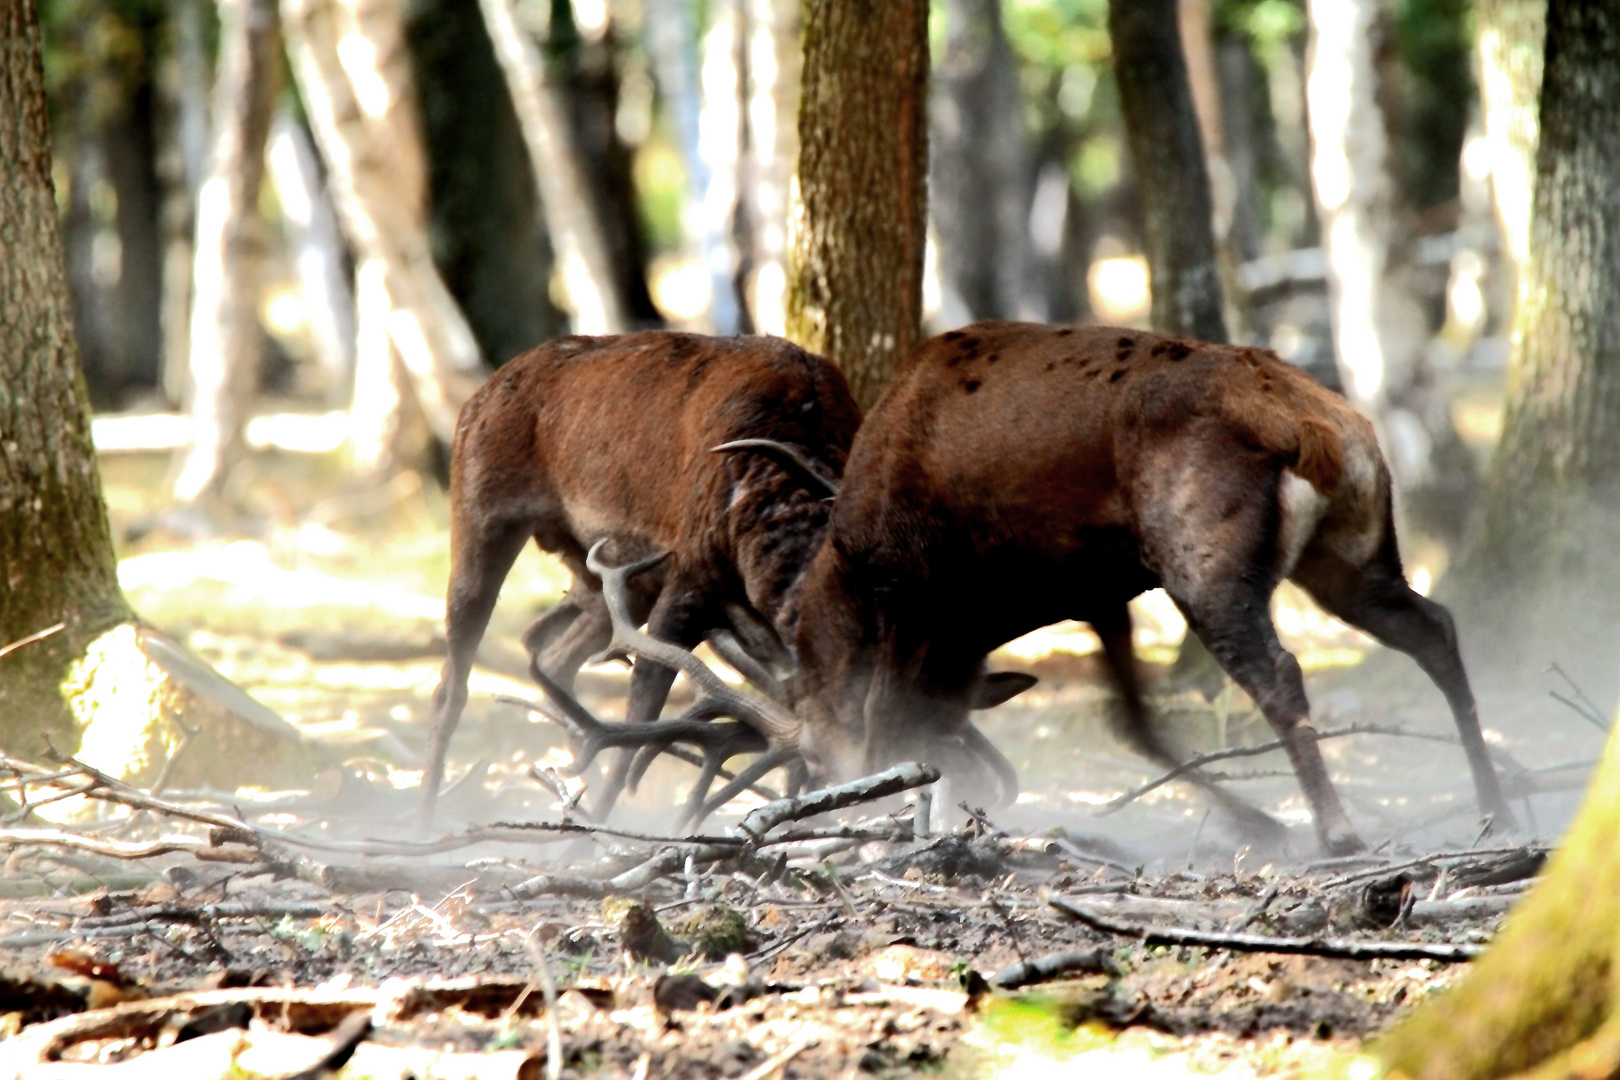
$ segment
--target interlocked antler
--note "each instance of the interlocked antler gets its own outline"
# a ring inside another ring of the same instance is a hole
[[[684,672],[697,690],[697,700],[679,717],[651,722],[602,722],[543,671],[532,672],[554,707],[542,707],[537,703],[517,702],[565,728],[572,739],[575,763],[571,771],[578,776],[602,751],[614,747],[642,747],[653,753],[640,756],[642,771],[657,753],[678,742],[694,745],[702,750],[701,773],[683,813],[683,823],[700,821],[716,803],[705,799],[725,760],[740,753],[765,753],[725,788],[727,799],[749,786],[771,769],[797,760],[799,721],[782,703],[756,697],[727,684],[692,652],[639,630],[629,609],[629,579],[655,566],[667,556],[657,555],[620,567],[607,566],[600,558],[602,541],[589,551],[586,566],[600,577],[612,625],[612,640],[601,655],[632,654],[639,660],[661,664]]]

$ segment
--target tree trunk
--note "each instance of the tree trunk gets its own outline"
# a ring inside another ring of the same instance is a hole
[[[1620,998],[1615,994],[1620,973],[1620,799],[1620,720],[1618,716],[1581,810],[1532,892],[1516,907],[1484,956],[1473,963],[1462,983],[1427,1002],[1370,1049],[1393,1075],[1411,1080],[1490,1080],[1511,1075],[1553,1080],[1578,1077],[1610,1077],[1620,1074]],[[1532,240],[1531,265],[1537,262]]]
[[[1473,467],[1453,429],[1446,404],[1423,369],[1423,355],[1429,336],[1426,316],[1408,279],[1410,271],[1393,242],[1397,219],[1384,117],[1377,98],[1376,56],[1388,29],[1389,10],[1377,0],[1314,0],[1308,6],[1311,40],[1307,94],[1312,150],[1312,181],[1322,225],[1337,360],[1347,397],[1376,422],[1399,490],[1410,498],[1438,532],[1457,532],[1474,492]]]
[[[920,341],[921,290],[926,220],[927,136],[925,118],[928,79],[927,4],[922,0],[850,0],[805,6],[804,61],[799,121],[799,203],[792,216],[792,256],[787,303],[787,336],[806,349],[829,357],[844,371],[858,404],[869,409],[897,366]]]
[[[1178,29],[1176,0],[1110,0],[1109,25],[1124,120],[1142,206],[1143,232],[1152,283],[1152,325],[1155,330],[1216,342],[1227,340],[1212,224],[1212,201],[1202,142]]]
[[[69,54],[57,99],[56,156],[73,168],[64,236],[80,361],[94,405],[117,408],[136,390],[156,384],[161,343],[159,328],[159,261],[155,75],[152,62],[160,34],[160,12],[129,6],[81,2],[60,5],[55,23],[62,31],[57,51]]]
[[[407,29],[416,72],[427,151],[429,190],[429,229],[435,264],[466,317],[484,355],[497,364],[562,331],[564,319],[549,297],[553,253],[543,223],[528,153],[502,70],[478,7],[463,0],[435,0],[416,4]]]
[[[729,334],[753,331],[740,289],[747,270],[744,260],[748,250],[749,218],[743,196],[748,140],[745,106],[749,76],[747,57],[747,13],[744,0],[726,0],[709,6],[710,24],[702,42],[702,107],[699,118],[698,155],[702,162],[703,187],[698,193],[705,269],[710,279],[712,319],[716,333]]]
[[[206,39],[211,8],[205,0],[177,0],[168,7],[173,38],[172,55],[164,62],[170,70],[158,81],[173,126],[159,159],[160,173],[165,191],[162,210],[163,254],[160,320],[162,337],[161,384],[165,397],[177,404],[190,400],[190,320],[194,253],[196,197],[207,166],[209,126],[208,107],[210,73]]]
[[[528,147],[541,202],[567,294],[572,332],[586,334],[618,333],[628,329],[629,321],[615,281],[615,273],[600,220],[562,98],[547,76],[544,61],[531,36],[519,24],[512,0],[480,0],[485,22],[506,79]]]
[[[247,400],[256,382],[260,337],[258,322],[258,198],[264,170],[264,153],[280,83],[281,43],[275,0],[231,0],[221,5],[221,55],[213,105],[213,141],[208,175],[199,192],[190,335],[190,362],[192,442],[180,456],[174,486],[175,499],[187,503],[219,496],[232,468],[243,455]]]
[[[59,688],[67,667],[101,631],[131,616],[117,585],[115,558],[90,434],[88,398],[78,364],[53,190],[39,34],[34,0],[0,3],[0,648],[62,622],[61,632],[0,657],[0,745],[11,752],[35,751],[40,732],[65,732],[67,713]]]
[[[1515,280],[1527,261],[1538,142],[1538,109],[1543,70],[1546,0],[1497,0],[1474,8],[1481,104],[1488,147],[1493,200],[1498,223]]]
[[[348,278],[343,241],[323,180],[310,136],[300,122],[284,109],[275,116],[266,159],[282,212],[284,227],[317,364],[323,375],[326,402],[335,407],[347,407],[351,402],[356,334],[354,301]]]
[[[799,45],[800,5],[790,0],[746,0],[748,69],[747,116],[748,145],[747,184],[744,191],[752,247],[745,255],[747,308],[755,333],[782,335],[786,333],[785,299],[789,256],[788,233],[790,191],[798,157],[797,117],[802,56]]]
[[[944,7],[945,37],[932,108],[933,163],[930,207],[935,228],[946,313],[961,312],[952,322],[1004,317],[1043,322],[1050,316],[1033,257],[1029,225],[1034,176],[1013,56],[1002,26],[1000,5],[994,0],[948,0]]]
[[[1578,648],[1594,626],[1612,629],[1618,614],[1614,553],[1620,534],[1620,309],[1613,303],[1620,289],[1620,80],[1620,13],[1607,7],[1555,0],[1547,9],[1545,64],[1528,260],[1520,277],[1504,430],[1490,468],[1479,531],[1464,565],[1462,591],[1498,631],[1511,631],[1520,651],[1526,635],[1547,630],[1562,648]],[[1612,655],[1603,656],[1600,666],[1612,672]],[[1545,614],[1545,624],[1531,622],[1534,612]]]
[[[440,442],[450,443],[460,406],[481,380],[484,370],[477,342],[432,262],[426,227],[426,167],[401,6],[389,0],[281,0],[293,67],[307,114],[324,160],[339,217],[356,255],[358,324],[351,450],[361,470],[378,471],[419,460],[424,449],[423,423]]]

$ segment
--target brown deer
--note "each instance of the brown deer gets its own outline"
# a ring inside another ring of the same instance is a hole
[[[1125,736],[1160,761],[1170,757],[1148,724],[1133,668],[1128,600],[1162,585],[1226,672],[1253,698],[1283,742],[1313,812],[1318,839],[1331,852],[1355,851],[1361,844],[1330,782],[1317,745],[1299,665],[1279,642],[1268,611],[1271,593],[1285,577],[1299,584],[1327,611],[1413,657],[1446,695],[1483,810],[1504,827],[1514,823],[1483,741],[1452,620],[1444,608],[1412,591],[1404,580],[1392,519],[1390,477],[1369,422],[1338,397],[1269,352],[1168,338],[1132,330],[985,322],[929,340],[906,364],[868,416],[852,447],[828,532],[804,579],[797,630],[799,747],[814,774],[842,780],[915,756],[949,768],[968,730],[968,709],[990,650],[1035,628],[1070,618],[1095,627],[1125,703]],[[1217,793],[1253,827],[1281,829],[1271,818]]]
[[[774,337],[717,338],[652,331],[609,337],[566,337],[540,345],[505,364],[467,401],[458,420],[451,466],[451,565],[446,612],[447,660],[437,689],[420,808],[422,825],[432,817],[449,741],[466,703],[468,673],[504,579],[528,541],[560,557],[575,576],[564,601],[532,623],[523,636],[535,677],[567,691],[583,662],[610,644],[609,610],[584,558],[601,541],[616,562],[667,552],[657,570],[638,575],[626,590],[624,618],[658,640],[689,650],[708,638],[729,662],[778,695],[789,656],[781,634],[795,622],[799,580],[828,520],[827,479],[838,476],[860,416],[841,373],[827,361]],[[658,718],[676,671],[654,661],[634,665],[626,714],[632,722]],[[763,438],[787,446],[798,462],[784,469],[778,452],[712,454],[718,444]],[[622,762],[597,800],[610,806],[627,772]]]

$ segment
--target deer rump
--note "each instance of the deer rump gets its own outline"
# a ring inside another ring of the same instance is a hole
[[[1484,812],[1513,823],[1484,746],[1451,619],[1443,608],[1411,591],[1404,580],[1391,518],[1390,479],[1370,423],[1339,398],[1273,354],[1106,327],[1067,328],[989,321],[936,337],[921,346],[873,408],[853,445],[829,529],[806,577],[798,634],[804,751],[813,769],[836,776],[858,775],[947,742],[963,729],[985,655],[1001,644],[1046,624],[1077,618],[1095,627],[1124,703],[1122,733],[1139,751],[1163,762],[1171,759],[1148,722],[1133,666],[1127,601],[1149,588],[1163,586],[1222,667],[1257,703],[1286,746],[1326,849],[1346,852],[1360,846],[1318,752],[1299,666],[1279,642],[1269,616],[1270,593],[1286,577],[1303,586],[1324,609],[1414,657],[1448,698]],[[1277,835],[1275,821],[1205,783],[1251,829]]]

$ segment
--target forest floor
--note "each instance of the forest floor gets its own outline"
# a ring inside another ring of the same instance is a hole
[[[105,781],[67,761],[10,762],[36,801],[55,791],[86,791],[6,824],[11,853],[0,889],[0,1062],[0,1075],[60,1075],[70,1062],[141,1062],[187,1075],[289,1076],[352,1049],[345,1076],[593,1075],[646,1077],[1009,1076],[1082,1065],[1103,1075],[1299,1075],[1342,1059],[1466,968],[1443,956],[1486,943],[1569,819],[1604,736],[1546,693],[1569,686],[1499,687],[1476,671],[1487,734],[1521,813],[1520,831],[1486,836],[1439,692],[1287,589],[1278,595],[1278,629],[1305,666],[1332,776],[1371,851],[1355,858],[1321,859],[1296,785],[1280,752],[1215,763],[1225,782],[1289,826],[1288,843],[1265,851],[1245,843],[1185,784],[1171,782],[1122,801],[1159,773],[1107,735],[1108,702],[1084,627],[1059,627],[1012,644],[992,665],[1039,674],[1039,686],[977,720],[1019,769],[1022,793],[1011,806],[950,812],[942,827],[917,829],[915,804],[859,802],[840,816],[848,836],[807,835],[819,818],[741,845],[738,822],[764,799],[739,799],[691,835],[669,835],[692,767],[664,760],[605,831],[588,825],[533,773],[569,764],[564,734],[492,695],[534,698],[517,634],[567,583],[559,566],[527,553],[506,585],[450,756],[452,781],[431,843],[411,835],[421,748],[440,661],[448,534],[444,496],[411,476],[367,492],[346,492],[322,456],[264,453],[241,488],[248,513],[226,531],[152,512],[166,462],[155,455],[110,456],[104,470],[126,592],[144,621],[202,658],[298,729],[297,746],[204,733],[170,775]],[[1271,737],[1245,698],[1231,690],[1156,694],[1157,713],[1188,754],[1261,744]],[[1160,671],[1181,629],[1165,601],[1138,604],[1138,652]],[[623,708],[624,669],[605,665],[581,676],[582,700],[604,718]],[[1252,950],[1243,936],[1310,938],[1315,956]],[[1325,955],[1372,944],[1389,953],[1369,960]],[[1226,935],[1216,944],[1176,944],[1180,932]],[[1058,957],[1039,975],[1013,966]]]

